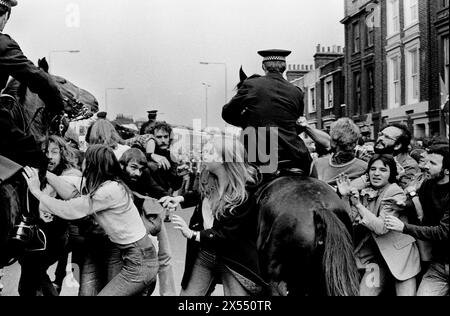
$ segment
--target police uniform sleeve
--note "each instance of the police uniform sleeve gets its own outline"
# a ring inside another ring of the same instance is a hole
[[[237,93],[228,104],[224,105],[222,111],[222,117],[225,122],[234,126],[244,128],[246,127],[246,123],[244,119],[245,107],[244,101],[247,96],[248,92],[248,87],[245,81],[244,83]]]
[[[64,107],[62,96],[56,84],[50,76],[42,70],[37,67],[25,57],[17,43],[7,35],[0,34],[0,64],[2,69],[8,74],[22,83],[26,84],[32,92],[37,93],[47,106],[54,114],[63,111]]]
[[[303,116],[304,114],[304,95],[303,90],[297,87],[298,91],[299,91],[298,102],[298,111],[299,117]]]

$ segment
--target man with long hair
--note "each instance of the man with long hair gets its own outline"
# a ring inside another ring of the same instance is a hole
[[[40,206],[40,218],[39,225],[46,235],[47,245],[45,251],[27,253],[23,258],[19,260],[22,270],[19,286],[19,294],[22,296],[37,296],[41,295],[50,296],[54,296],[58,295],[58,291],[54,288],[47,274],[47,269],[61,258],[64,253],[67,257],[66,248],[68,241],[68,223],[65,221],[46,212],[44,207]],[[81,172],[76,169],[75,154],[73,150],[63,138],[54,135],[46,138],[42,145],[42,149],[45,153],[49,161],[47,171],[47,179],[48,183],[43,191],[47,194],[51,196],[66,200],[78,196],[81,183]]]
[[[182,187],[183,177],[178,174],[178,168],[179,164],[174,156],[171,152],[171,147],[173,139],[173,131],[171,126],[167,122],[161,121],[156,121],[151,130],[152,139],[148,141],[151,143],[147,147],[147,157],[149,161],[149,166],[152,176],[159,185],[165,190],[171,194]],[[167,212],[165,220],[166,222],[170,222],[170,213]]]

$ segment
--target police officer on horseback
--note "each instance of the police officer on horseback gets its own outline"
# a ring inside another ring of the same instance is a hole
[[[10,76],[20,81],[25,84],[42,99],[51,113],[58,114],[62,112],[64,108],[63,98],[56,84],[49,75],[37,67],[24,56],[19,46],[9,35],[3,34],[3,30],[11,15],[11,8],[17,5],[17,0],[0,0],[0,92],[4,89]],[[32,154],[40,155],[40,151],[35,142],[33,136],[24,134],[14,123],[8,110],[2,108],[1,104],[5,102],[0,102],[0,154],[22,165],[30,165],[38,168],[38,162],[42,160]]]
[[[244,129],[245,142],[250,161],[259,165],[262,173],[276,173],[282,170],[296,170],[305,175],[310,175],[311,157],[306,146],[298,136],[297,120],[303,115],[304,107],[302,90],[284,79],[283,74],[286,70],[286,57],[292,52],[285,50],[272,49],[257,52],[263,57],[262,67],[266,76],[253,76],[240,83],[237,93],[230,102],[223,107],[222,117],[227,123]],[[260,166],[267,166],[268,160],[263,158],[269,158],[278,162],[276,168],[267,168],[268,172],[263,171]],[[266,153],[274,150],[278,150],[267,157]],[[253,153],[257,151],[256,161],[252,161],[255,155]]]

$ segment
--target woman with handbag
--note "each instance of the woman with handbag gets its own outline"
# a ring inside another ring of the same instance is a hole
[[[111,274],[116,276],[102,289],[98,295],[103,296],[124,296],[139,295],[155,280],[158,269],[158,261],[155,249],[147,234],[146,229],[133,201],[131,192],[122,180],[122,170],[113,152],[109,147],[101,145],[93,145],[88,148],[83,165],[83,187],[81,196],[67,201],[58,200],[45,195],[40,189],[40,183],[36,170],[26,167],[23,174],[31,192],[48,212],[52,214],[68,220],[73,220],[83,218],[89,215],[94,215],[100,226],[104,229],[112,243],[119,250],[121,261],[112,263]]]
[[[189,227],[181,217],[174,215],[173,220],[175,226],[188,240],[185,269],[183,278],[181,296],[203,296],[210,295],[218,282],[222,282],[225,296],[240,296],[261,295],[266,288],[266,284],[261,278],[256,244],[257,232],[257,214],[255,194],[259,180],[259,176],[257,170],[246,162],[244,148],[238,140],[216,135],[212,141],[212,146],[203,152],[204,169],[201,175],[200,186],[199,190],[181,196],[165,199],[163,206],[176,208],[180,202],[182,207],[196,206]]]
[[[384,220],[386,216],[391,215],[406,220],[406,215],[404,210],[406,199],[404,192],[396,183],[397,171],[396,163],[392,155],[376,155],[368,162],[368,171],[369,187],[360,191],[350,188],[350,181],[343,176],[338,179],[338,188],[342,196],[349,197],[352,207],[355,224],[355,239],[357,262],[360,269],[365,272],[360,284],[360,296],[378,296],[385,288],[387,279],[394,279],[397,296],[415,296],[416,290],[416,277],[420,271],[420,261],[418,249],[414,238],[401,233],[390,231],[385,227]]]

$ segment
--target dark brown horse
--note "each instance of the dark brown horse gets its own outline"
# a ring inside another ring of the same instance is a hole
[[[63,116],[49,117],[45,110],[45,105],[38,95],[30,91],[27,86],[22,84],[16,80],[10,81],[2,94],[10,95],[19,103],[13,109],[12,115],[19,127],[23,127],[23,130],[33,135],[37,139],[49,133],[61,134],[59,123],[65,125],[65,129],[67,129],[69,122],[87,119],[97,112],[99,107],[96,99],[92,94],[85,90],[78,87],[69,81],[62,77],[51,75],[57,84],[64,100],[65,106],[68,110]],[[45,58],[38,60],[38,66],[48,73],[48,64]]]
[[[8,111],[14,123],[25,134],[34,136],[35,141],[29,145],[38,147],[38,142],[46,135],[55,134],[62,136],[67,129],[70,121],[81,120],[89,117],[98,111],[98,103],[94,96],[85,90],[79,88],[62,77],[52,76],[56,82],[64,99],[66,113],[60,115],[52,116],[46,111],[44,103],[37,94],[32,93],[27,87],[16,80],[10,81],[0,97],[0,108],[4,111]],[[0,267],[11,264],[21,251],[20,245],[11,238],[11,234],[16,225],[22,220],[22,216],[32,213],[37,214],[36,210],[32,211],[37,205],[27,205],[26,186],[19,171],[14,175],[9,175],[7,179],[1,179],[0,188]],[[39,66],[48,72],[48,65],[45,59],[39,61]],[[46,170],[46,161],[38,162],[43,172]],[[31,162],[36,157],[29,157]],[[40,148],[32,148],[38,150]]]
[[[257,244],[260,257],[260,265],[263,272],[263,277],[271,286],[272,295],[354,296],[358,295],[359,283],[350,231],[352,226],[348,214],[347,206],[326,183],[309,177],[299,176],[285,176],[276,179],[267,185],[261,192],[259,198],[259,227]]]

